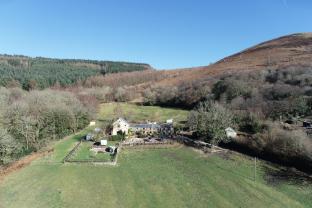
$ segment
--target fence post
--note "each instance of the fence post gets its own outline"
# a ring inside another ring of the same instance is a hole
[[[257,167],[257,159],[255,156],[254,161],[254,182],[256,182],[256,175],[257,169],[256,171]]]

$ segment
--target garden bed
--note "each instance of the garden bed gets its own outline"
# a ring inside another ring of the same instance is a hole
[[[66,157],[65,156],[64,162],[75,163],[111,163],[115,162],[115,160],[117,153],[114,155],[112,155],[108,152],[100,152],[92,151],[91,149],[93,145],[93,142],[80,141],[69,153]],[[113,145],[116,143],[114,142],[109,142],[109,145]]]

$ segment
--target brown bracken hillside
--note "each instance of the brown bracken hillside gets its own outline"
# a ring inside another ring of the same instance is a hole
[[[209,66],[193,68],[182,70],[174,70],[170,72],[174,75],[162,80],[161,83],[172,84],[177,84],[182,81],[189,81],[203,78],[209,76],[224,75],[222,74],[228,73],[269,69],[286,68],[290,66],[303,65],[307,65],[312,66],[312,33],[301,33],[281,37],[276,39],[265,42],[225,58]]]
[[[299,33],[281,37],[273,40],[267,41],[247,49],[228,57],[224,58],[213,64],[207,66],[170,70],[149,70],[142,72],[132,72],[112,74],[100,78],[98,77],[91,81],[114,87],[121,86],[133,86],[142,87],[152,85],[162,86],[167,85],[178,85],[183,83],[203,81],[209,85],[209,80],[221,76],[232,73],[245,72],[258,70],[277,69],[287,68],[293,66],[312,66],[312,33]]]

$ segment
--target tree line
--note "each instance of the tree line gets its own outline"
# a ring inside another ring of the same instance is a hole
[[[45,146],[50,142],[60,139],[85,127],[93,116],[97,106],[85,101],[90,99],[80,100],[73,93],[53,90],[33,91],[28,92],[18,88],[7,89],[2,87],[0,90],[0,165],[4,165],[9,163],[30,152],[36,151]]]

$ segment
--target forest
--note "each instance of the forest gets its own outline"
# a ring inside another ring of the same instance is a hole
[[[29,92],[18,88],[8,88],[0,87],[0,166],[5,165],[21,157],[34,151],[37,151],[51,142],[62,138],[67,135],[71,134],[85,127],[93,117],[96,110],[96,104],[89,101],[87,97],[81,99],[69,92],[57,91],[48,89],[40,91],[34,90]]]
[[[56,85],[65,87],[66,86],[72,85],[78,82],[84,82],[89,77],[97,75],[105,75],[110,73],[125,72],[138,71],[150,69],[150,66],[146,64],[142,64],[122,62],[102,61],[71,59],[55,59],[38,57],[34,58],[23,56],[0,55],[0,86],[15,87],[21,87],[26,90],[35,89],[42,89]]]

